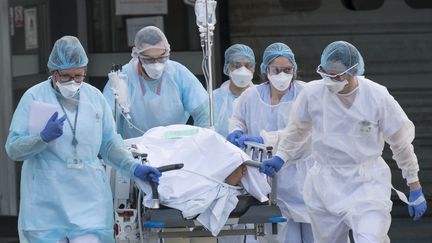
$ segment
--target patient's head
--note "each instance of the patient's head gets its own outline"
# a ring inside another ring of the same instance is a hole
[[[242,178],[246,173],[246,169],[247,170],[245,165],[242,165],[238,167],[225,179],[225,183],[232,185],[236,185],[240,184],[240,182]]]

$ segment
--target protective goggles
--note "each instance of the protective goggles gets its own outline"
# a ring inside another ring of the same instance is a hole
[[[268,74],[272,75],[276,75],[282,72],[286,73],[287,74],[292,74],[293,71],[293,67],[291,66],[268,66]]]
[[[86,78],[86,74],[80,74],[73,76],[71,76],[67,74],[62,74],[58,72],[56,74],[58,81],[62,82],[68,82],[74,80],[76,82],[81,82]]]
[[[169,53],[168,55],[164,55],[157,57],[156,58],[142,55],[139,55],[138,57],[142,63],[148,64],[153,63],[165,63],[169,58]]]
[[[349,68],[343,72],[342,72],[338,74],[329,74],[325,72],[321,66],[321,65],[318,66],[316,72],[322,76],[320,77],[328,77],[332,79],[339,80],[341,80],[341,75],[342,77],[345,73],[346,74],[355,67],[359,65],[357,64],[355,64],[355,65]]]
[[[240,62],[234,61],[236,62],[233,62],[229,64],[231,69],[233,70],[241,68],[243,66],[250,70],[255,68],[255,64],[250,62]]]

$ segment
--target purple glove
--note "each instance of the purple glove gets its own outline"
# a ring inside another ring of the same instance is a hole
[[[236,130],[232,132],[233,133],[228,134],[226,139],[231,143],[238,147],[239,147],[238,139],[243,135],[243,132],[239,130]]]
[[[259,169],[260,172],[272,177],[280,170],[284,163],[284,162],[280,157],[276,156],[275,156],[271,158],[271,159],[263,161]]]
[[[408,205],[408,209],[410,217],[413,217],[414,222],[415,221],[421,218],[424,213],[426,212],[427,206],[424,195],[421,188],[409,192],[409,202],[414,204],[416,205]]]
[[[58,119],[58,112],[55,112],[49,119],[45,127],[40,133],[40,135],[43,141],[47,143],[59,137],[63,134],[63,123],[66,119],[66,115]]]
[[[156,168],[148,166],[143,165],[139,165],[135,168],[134,173],[135,177],[136,177],[144,181],[150,181],[150,180],[158,184],[159,182],[159,178],[161,175],[161,174]]]
[[[245,146],[244,142],[247,141],[254,142],[258,143],[263,144],[264,142],[263,138],[260,136],[244,135],[243,135],[238,139],[238,143],[240,148],[244,148]]]

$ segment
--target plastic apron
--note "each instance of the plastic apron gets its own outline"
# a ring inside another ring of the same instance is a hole
[[[228,126],[228,121],[232,114],[233,101],[237,98],[229,89],[229,85],[230,81],[228,80],[222,84],[220,88],[216,89],[213,94],[214,98],[214,112],[215,128],[218,133],[225,137],[229,134]]]
[[[130,95],[131,119],[130,121],[141,130],[145,132],[151,128],[159,126],[164,126],[174,124],[185,124],[189,116],[185,110],[183,104],[179,90],[180,90],[176,83],[170,79],[166,78],[169,75],[174,71],[167,65],[161,78],[161,79],[152,81],[157,85],[156,89],[150,88],[149,81],[144,80],[141,76],[137,75],[137,60],[133,58],[124,71],[127,75],[129,79],[128,86]],[[122,121],[120,130],[123,138],[128,138],[140,136],[143,134],[132,127],[125,121]]]
[[[63,135],[54,141],[49,143],[47,149],[24,161],[21,178],[21,199],[19,219],[19,227],[27,238],[49,236],[55,238],[75,237],[84,234],[96,234],[102,242],[114,242],[113,234],[112,195],[106,175],[97,155],[101,146],[104,123],[103,114],[109,110],[108,106],[104,107],[105,103],[102,95],[95,94],[94,88],[84,83],[80,91],[79,112],[78,116],[76,137],[78,141],[77,154],[83,162],[83,168],[79,169],[67,168],[67,160],[74,156],[71,143],[72,139],[72,131],[67,122],[64,122]],[[49,80],[39,84],[35,100],[60,106],[59,102]],[[27,109],[31,102],[28,98],[21,104],[19,108]],[[73,122],[75,112],[65,109],[69,118]],[[26,117],[20,121],[23,125],[28,124],[28,118]],[[23,117],[17,107],[18,116]],[[63,116],[63,112],[59,112],[59,117]],[[27,239],[31,242],[38,242],[31,239]]]
[[[312,136],[313,148],[313,155],[317,162],[310,170],[305,182],[304,193],[304,198],[310,212],[316,242],[343,242],[332,238],[337,230],[346,225],[352,229],[356,236],[358,227],[357,220],[368,211],[380,212],[373,222],[379,222],[381,229],[378,233],[384,242],[387,237],[387,232],[391,221],[390,214],[392,203],[390,199],[391,191],[391,175],[389,167],[380,156],[384,145],[384,139],[378,125],[380,118],[377,109],[373,109],[368,84],[359,81],[359,88],[354,102],[350,108],[346,108],[336,95],[330,93],[326,87],[322,86],[323,91],[321,95],[323,102],[309,102],[310,114],[314,115]],[[332,217],[336,219],[332,222],[328,221]],[[370,229],[373,235],[375,229]]]
[[[308,223],[309,219],[304,202],[302,193],[303,189],[303,185],[308,169],[312,166],[314,162],[310,155],[311,153],[310,148],[298,155],[293,165],[283,167],[278,173],[277,178],[278,191],[277,192],[277,201],[285,218],[290,218],[297,222],[301,222]],[[267,88],[269,89],[268,85],[261,85],[257,86],[254,92],[255,94],[250,96],[247,101],[250,109],[254,109],[250,116],[245,118],[249,134],[255,135],[259,135],[262,130],[269,132],[284,129],[288,124],[291,108],[299,92],[301,92],[302,86],[297,80],[294,84],[294,97],[287,101],[282,101],[277,105],[268,105],[269,101],[264,101],[258,92],[258,89]]]

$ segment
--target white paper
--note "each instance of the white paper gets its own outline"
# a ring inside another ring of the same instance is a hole
[[[62,114],[60,111],[60,107],[56,105],[51,104],[37,101],[33,101],[30,106],[30,112],[28,128],[29,128],[29,134],[31,135],[35,134],[39,134],[45,127],[49,119],[53,114],[54,112],[58,111],[61,118]]]
[[[116,11],[116,15],[150,15],[163,14],[167,14],[168,10],[168,0],[116,0],[115,3]]]
[[[24,20],[25,24],[24,28],[25,32],[25,46],[26,50],[35,49],[39,48],[38,47],[38,42],[37,21],[37,9],[35,8],[31,8],[29,9],[25,9],[24,12]]]
[[[130,18],[126,19],[127,32],[128,42],[128,46],[132,47],[133,45],[134,47],[134,42],[135,36],[138,31],[144,27],[149,26],[155,26],[159,28],[163,33],[164,31],[163,20],[163,16],[153,16],[155,17],[150,17]]]

